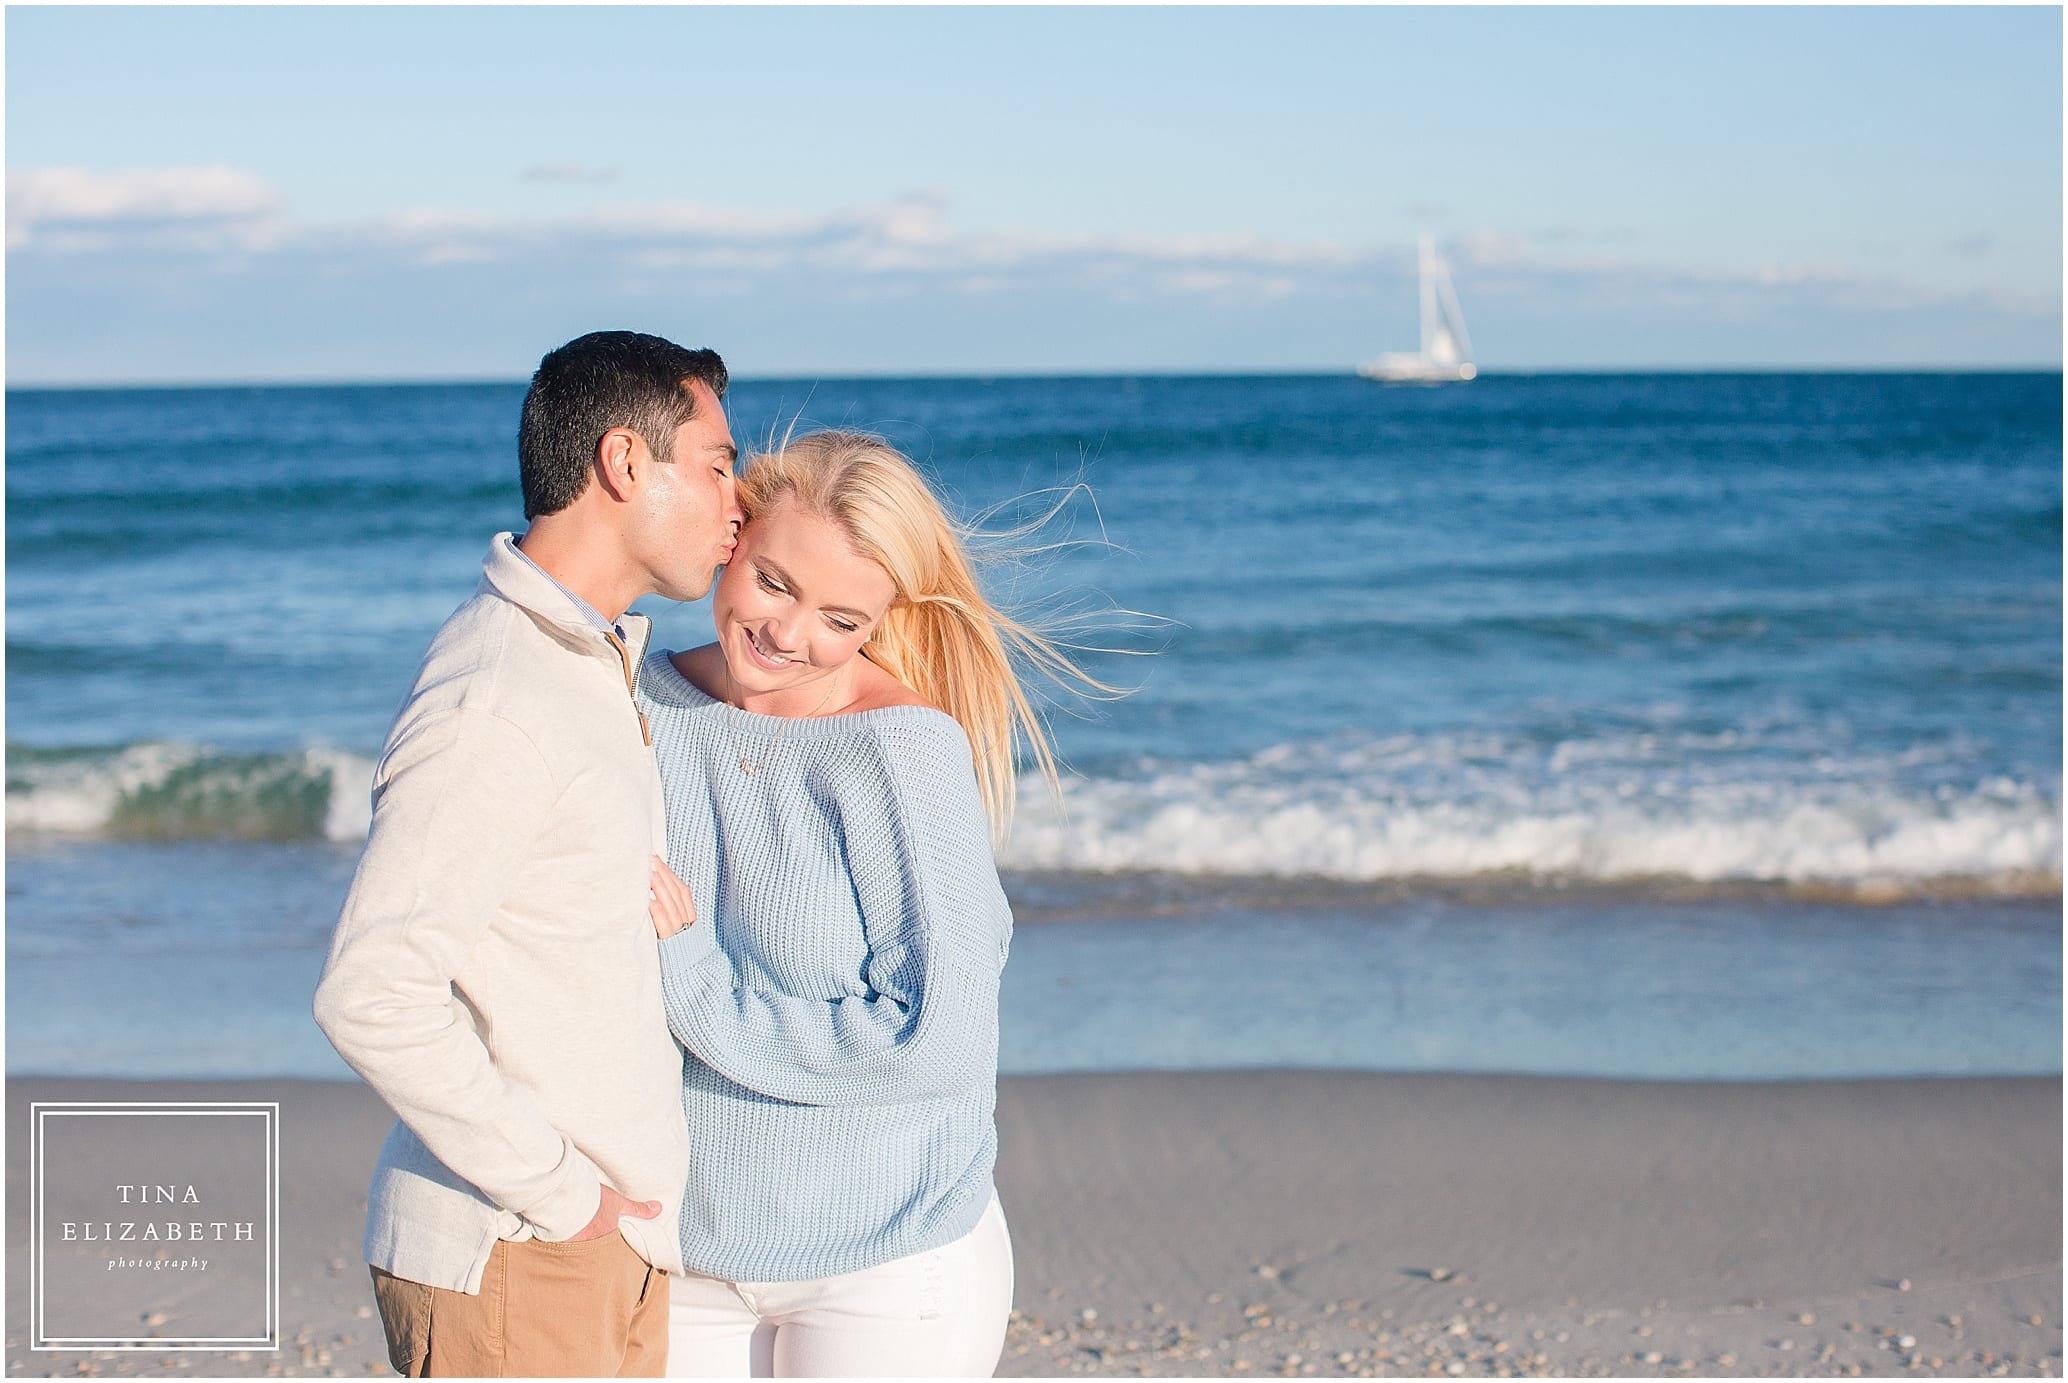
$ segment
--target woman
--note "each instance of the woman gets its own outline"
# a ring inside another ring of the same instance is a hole
[[[740,486],[749,521],[714,596],[715,644],[649,659],[641,685],[667,797],[669,863],[656,862],[653,906],[670,1024],[686,1050],[684,1104],[693,1150],[681,1230],[690,1276],[671,1285],[671,1376],[990,1375],[1000,1355],[1013,1287],[1009,1237],[992,1183],[998,984],[1012,926],[985,824],[1002,832],[1012,810],[1016,732],[1053,779],[1047,743],[1007,658],[1010,644],[1051,673],[1098,687],[1052,645],[995,610],[977,588],[955,527],[907,460],[873,437],[823,431],[755,460]]]

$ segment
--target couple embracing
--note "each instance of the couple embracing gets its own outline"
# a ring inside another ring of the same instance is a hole
[[[1049,756],[1007,649],[1074,673],[1058,650],[990,605],[975,582],[956,527],[908,460],[875,438],[837,431],[793,438],[737,475],[720,357],[633,332],[583,336],[544,357],[523,404],[518,457],[528,532],[494,539],[478,591],[435,635],[375,769],[372,825],[316,997],[316,1019],[343,1057],[398,1113],[370,1185],[365,1249],[394,1367],[411,1376],[806,1376],[990,1374],[1000,1355],[1012,1293],[1011,1247],[993,1183],[998,984],[1012,925],[990,848],[1012,805],[1015,739]],[[642,595],[699,600],[714,584],[715,643],[647,656],[648,621],[626,611]]]

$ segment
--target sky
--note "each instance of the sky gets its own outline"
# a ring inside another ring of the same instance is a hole
[[[9,385],[523,378],[545,350],[588,329],[628,326],[719,349],[739,376],[1349,370],[1360,358],[1416,346],[1415,237],[1437,238],[1484,370],[2060,366],[2062,354],[2062,12],[2057,8],[1427,8],[15,7],[6,24],[6,377]]]

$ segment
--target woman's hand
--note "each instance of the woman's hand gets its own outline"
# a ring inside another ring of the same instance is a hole
[[[650,916],[659,939],[665,940],[694,924],[696,916],[693,898],[689,889],[663,860],[656,856],[652,860],[650,876]]]

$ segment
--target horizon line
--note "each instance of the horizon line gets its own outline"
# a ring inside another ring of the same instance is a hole
[[[730,374],[730,384],[773,384],[842,382],[1001,381],[1143,379],[1360,378],[1354,367],[1348,370],[1295,368],[1002,371],[954,370]],[[2063,363],[2048,364],[1694,365],[1517,367],[1480,369],[1477,379],[1585,376],[1916,375],[2062,374]],[[527,385],[529,376],[425,376],[410,377],[326,376],[263,378],[6,381],[6,393],[224,389],[509,387]],[[1419,381],[1370,382],[1381,387],[1434,387]]]

